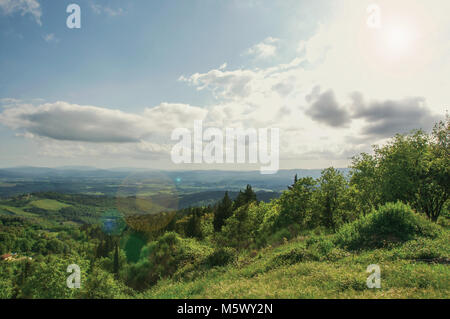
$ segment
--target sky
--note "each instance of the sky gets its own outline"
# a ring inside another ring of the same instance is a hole
[[[446,0],[377,0],[307,0],[264,1],[260,0],[120,1],[80,0],[76,1],[26,0],[0,0],[0,167],[25,166],[42,166],[49,167],[85,165],[103,168],[128,167],[175,169],[256,169],[254,164],[174,164],[169,157],[172,146],[171,133],[176,128],[193,128],[194,120],[203,120],[204,127],[227,128],[278,128],[280,132],[280,168],[302,168],[347,167],[355,154],[371,151],[371,145],[385,143],[390,136],[420,128],[429,132],[435,122],[444,118],[450,103],[450,2]],[[67,6],[75,2],[81,9],[81,29],[71,29],[66,26]]]

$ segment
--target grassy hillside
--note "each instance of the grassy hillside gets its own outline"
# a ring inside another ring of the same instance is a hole
[[[277,247],[271,247],[240,255],[237,260],[226,266],[203,270],[188,264],[178,271],[182,278],[176,274],[173,279],[161,281],[154,287],[137,296],[141,298],[447,298],[450,294],[450,233],[447,229],[435,239],[417,239],[385,248],[353,252],[332,246],[310,244],[314,242],[330,243],[330,236],[319,237],[312,235],[298,237]],[[368,274],[366,270],[369,264],[378,264],[381,269],[381,289],[369,289],[366,285]]]

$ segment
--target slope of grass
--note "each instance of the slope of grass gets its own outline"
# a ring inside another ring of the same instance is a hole
[[[177,278],[163,280],[150,289],[137,296],[144,298],[448,298],[450,294],[450,236],[448,231],[444,231],[435,239],[420,238],[389,247],[359,252],[344,250],[333,245],[331,238],[323,237],[319,238],[309,237],[298,238],[275,248],[269,247],[258,252],[240,254],[238,261],[223,267],[208,269],[197,268],[184,278]],[[365,285],[369,274],[365,271],[370,264],[378,264],[381,269],[381,289],[370,289]]]

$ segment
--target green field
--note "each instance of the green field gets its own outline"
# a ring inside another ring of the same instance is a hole
[[[0,209],[9,212],[9,213],[18,216],[31,218],[29,217],[35,217],[35,215],[31,213],[25,211],[21,208],[4,205],[0,205]]]
[[[53,211],[57,211],[65,207],[69,207],[70,205],[54,200],[50,199],[40,199],[42,200],[37,200],[30,202],[30,205],[34,206],[41,209]]]

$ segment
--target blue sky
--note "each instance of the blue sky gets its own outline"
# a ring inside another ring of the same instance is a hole
[[[428,129],[448,111],[450,80],[450,23],[446,15],[450,10],[447,0],[411,1],[320,0],[312,1],[215,0],[165,1],[132,0],[128,1],[99,1],[0,0],[0,146],[0,167],[24,165],[37,166],[92,165],[103,167],[126,166],[176,168],[167,157],[171,147],[170,132],[177,127],[191,128],[194,120],[202,120],[211,127],[276,128],[281,129],[280,152],[282,168],[320,168],[332,165],[342,167],[347,165],[351,156],[362,151],[368,151],[372,143],[384,143],[389,136],[415,128]],[[81,8],[81,29],[66,28],[66,6],[76,2]],[[369,28],[367,7],[373,2],[381,9],[382,25],[377,29]],[[180,168],[252,169],[256,167],[194,166]]]
[[[315,2],[314,6],[297,4],[293,1],[276,4],[271,1],[243,4],[239,1],[149,1],[77,1],[82,11],[82,29],[70,29],[66,28],[66,7],[72,1],[40,1],[42,13],[40,26],[33,15],[17,13],[0,17],[1,38],[0,65],[2,73],[0,91],[1,96],[22,99],[42,98],[48,101],[62,100],[76,103],[129,109],[134,111],[163,102],[185,102],[200,105],[207,103],[209,95],[196,92],[177,80],[180,75],[207,71],[227,62],[230,68],[251,65],[251,57],[241,54],[249,47],[267,37],[292,37],[292,31],[298,39],[310,35],[316,26],[314,22],[305,25],[304,21],[322,18],[326,15]],[[101,6],[100,14],[93,9],[92,4]],[[47,42],[44,38],[50,34],[54,37]],[[293,7],[299,13],[294,16],[292,11]],[[113,15],[104,9],[112,9]],[[297,23],[295,31],[290,28]]]

